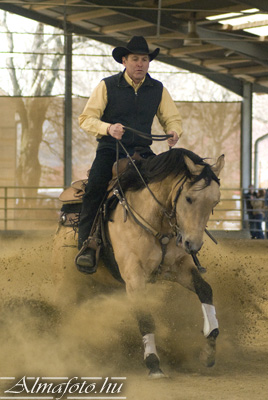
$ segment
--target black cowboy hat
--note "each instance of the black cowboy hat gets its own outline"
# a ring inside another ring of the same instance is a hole
[[[112,53],[113,57],[118,63],[122,63],[122,57],[127,55],[130,54],[145,54],[149,56],[151,62],[154,58],[156,58],[159,53],[160,50],[161,49],[157,48],[151,53],[150,54],[147,42],[143,36],[133,36],[133,37],[128,43],[125,47],[115,47]]]

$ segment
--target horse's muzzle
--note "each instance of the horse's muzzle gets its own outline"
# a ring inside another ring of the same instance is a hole
[[[186,240],[183,242],[183,246],[185,250],[188,254],[194,254],[198,253],[198,252],[201,248],[203,244],[203,242],[196,243],[196,242],[188,240]]]

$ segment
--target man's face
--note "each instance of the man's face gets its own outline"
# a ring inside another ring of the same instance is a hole
[[[122,57],[122,63],[126,69],[127,72],[129,76],[136,84],[140,82],[145,76],[148,71],[149,67],[149,61],[150,63],[149,56],[147,55],[134,54],[130,54],[126,57]]]

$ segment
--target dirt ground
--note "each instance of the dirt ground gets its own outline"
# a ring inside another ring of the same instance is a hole
[[[194,294],[177,285],[160,282],[150,286],[148,305],[154,314],[157,326],[156,338],[162,369],[169,378],[160,380],[149,380],[143,361],[143,348],[137,326],[126,301],[123,288],[109,288],[84,275],[76,271],[72,263],[74,248],[66,248],[69,265],[63,265],[60,254],[53,260],[52,251],[53,236],[0,238],[1,253],[0,258],[1,277],[0,290],[1,301],[0,330],[1,343],[0,354],[0,377],[38,376],[57,377],[126,377],[120,396],[130,400],[237,400],[268,399],[268,256],[268,241],[260,240],[219,238],[218,246],[207,239],[200,253],[200,262],[208,269],[204,277],[211,285],[214,293],[214,300],[220,325],[220,335],[218,339],[216,365],[209,369],[202,366],[199,355],[205,340],[201,332],[203,325],[200,303]],[[2,381],[1,397],[6,382]]]

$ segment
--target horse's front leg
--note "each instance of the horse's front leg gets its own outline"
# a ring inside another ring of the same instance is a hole
[[[213,293],[211,287],[202,277],[198,271],[194,268],[192,268],[192,279],[194,288],[197,295],[201,303],[201,306],[204,319],[203,333],[207,340],[204,348],[199,358],[204,362],[206,366],[211,367],[215,364],[216,346],[216,339],[219,334],[219,325],[217,320],[215,307],[213,304]]]
[[[206,344],[202,352],[200,357],[202,361],[206,366],[211,367],[215,364],[216,344],[216,339],[219,333],[219,325],[217,320],[215,307],[213,304],[213,294],[211,286],[204,280],[196,268],[190,256],[186,255],[180,262],[180,266],[177,271],[175,280],[183,286],[191,290],[196,293],[201,303],[201,307],[204,319],[203,332],[206,339]]]
[[[123,273],[122,276],[126,284],[126,289],[128,297],[130,300],[135,311],[135,314],[142,337],[144,348],[144,360],[146,365],[149,370],[149,377],[156,379],[165,377],[165,376],[160,367],[160,360],[157,352],[155,340],[155,323],[152,315],[147,306],[148,302],[146,300],[147,295],[146,292],[146,278],[144,275],[144,271],[138,262],[134,263],[132,258],[130,268],[125,268],[123,272],[127,271],[127,273]]]

